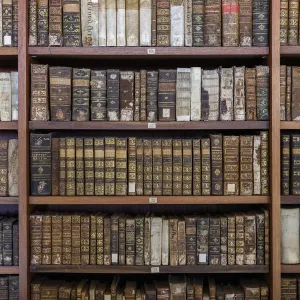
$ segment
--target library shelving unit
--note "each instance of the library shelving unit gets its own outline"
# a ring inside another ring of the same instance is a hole
[[[280,300],[281,273],[280,250],[280,129],[290,125],[288,121],[280,124],[280,54],[288,57],[300,55],[300,47],[284,47],[280,50],[279,38],[280,34],[280,0],[271,0],[270,17],[269,47],[247,47],[243,48],[235,47],[206,48],[184,47],[120,47],[70,48],[28,47],[28,1],[19,0],[19,31],[18,50],[4,48],[0,50],[0,57],[5,58],[9,56],[18,57],[19,87],[19,119],[18,124],[0,124],[6,130],[18,129],[19,149],[19,199],[13,199],[19,204],[20,268],[3,268],[7,273],[19,271],[20,279],[20,300],[30,300],[30,282],[34,275],[40,273],[80,273],[84,274],[95,273],[118,273],[130,274],[155,273],[150,266],[82,266],[48,265],[30,266],[29,217],[34,208],[45,205],[75,205],[78,210],[85,205],[131,205],[135,207],[142,205],[165,205],[173,204],[180,205],[208,205],[212,204],[225,206],[229,204],[240,205],[263,205],[269,209],[270,217],[270,266],[212,266],[208,265],[178,266],[159,266],[159,273],[199,273],[203,274],[224,273],[248,273],[257,274],[262,273],[268,281],[272,300]],[[104,130],[112,134],[116,131],[143,131],[178,130],[178,133],[190,130],[241,130],[245,131],[258,130],[269,130],[270,196],[175,196],[156,196],[152,203],[148,196],[104,197],[58,197],[54,196],[44,197],[36,197],[30,196],[29,136],[31,131],[48,132],[53,130],[57,131],[94,130]],[[148,60],[152,67],[156,61],[158,69],[160,62],[172,62],[192,61],[196,59],[218,59],[221,66],[223,61],[232,60],[232,66],[236,63],[236,58],[246,62],[250,60],[263,60],[270,68],[270,122],[261,121],[191,122],[174,122],[156,123],[155,127],[148,128],[148,123],[100,122],[31,122],[29,117],[30,97],[30,66],[32,62],[69,64],[83,59],[92,64],[97,60],[110,63],[117,59],[121,67],[130,67],[134,61],[145,64]],[[286,267],[283,271],[287,270],[292,273],[294,269]]]

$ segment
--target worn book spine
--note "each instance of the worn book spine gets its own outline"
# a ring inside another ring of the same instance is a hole
[[[114,70],[111,69],[107,70],[107,120],[110,121],[119,121],[119,99],[120,91],[119,93],[120,83],[120,71],[118,70]]]
[[[281,135],[281,194],[284,195],[289,195],[290,193],[290,161],[291,157],[290,148],[290,135]]]
[[[70,265],[72,261],[72,216],[70,215],[63,215],[62,220],[62,264],[66,265]]]
[[[75,161],[75,138],[71,137],[67,138],[66,139],[66,195],[69,196],[75,196],[76,194],[76,183],[75,179],[76,174]]]
[[[8,195],[11,196],[18,196],[18,172],[19,168],[18,157],[18,139],[10,139],[8,142]]]
[[[269,265],[270,263],[270,228],[269,211],[267,209],[263,209],[265,220],[265,250],[264,255],[265,253],[265,265]]]
[[[183,170],[182,151],[182,140],[180,139],[173,139],[173,195],[182,195],[182,180]]]
[[[197,217],[197,264],[208,264],[208,257],[209,259],[208,250],[209,229],[209,217],[204,215],[202,216]]]
[[[235,46],[239,46],[239,24],[238,20],[239,14],[239,5],[237,0],[222,0],[222,46],[229,46],[233,47]]]
[[[222,15],[221,0],[204,0],[204,45],[208,47],[210,46],[213,47],[220,47],[221,45],[221,37]]]
[[[106,34],[107,38],[106,43],[107,46],[116,46],[117,44],[117,13],[116,6],[117,0],[106,0]],[[126,22],[127,20],[127,13],[126,15]],[[126,2],[126,6],[128,5],[127,2],[128,0]],[[128,42],[126,46],[129,46]]]
[[[116,195],[120,196],[124,196],[127,195],[127,177],[128,179],[127,162],[128,159],[127,154],[127,138],[116,138],[116,163],[115,161],[116,169]]]
[[[300,142],[300,136],[295,134],[291,136],[291,183],[292,195],[296,195],[300,194],[300,190],[299,173],[299,169],[298,165],[300,160],[299,152]]]
[[[11,71],[11,110],[11,117],[12,121],[17,121],[18,119],[18,72]]]
[[[3,226],[4,220],[5,222],[7,218],[5,217],[3,218],[1,218],[0,225],[0,235],[1,233],[0,240],[0,246],[2,250],[3,248]],[[0,256],[0,265],[2,266],[4,263],[4,255],[3,251],[1,251]]]
[[[143,195],[144,193],[144,154],[143,139],[137,139],[136,142],[136,195]]]
[[[145,70],[141,70],[141,90],[140,107],[140,121],[146,121],[147,119],[146,105],[147,101],[147,71]]]
[[[51,265],[51,242],[52,244],[51,235],[52,228],[51,223],[51,215],[46,214],[48,215],[43,215],[42,220],[42,264],[45,265]]]
[[[183,139],[182,142],[183,155],[182,158],[183,163],[182,167],[183,171],[182,181],[183,191],[183,195],[192,195],[192,186],[193,166],[193,154],[192,149],[193,151],[192,144],[192,140],[190,139]]]
[[[133,121],[134,109],[134,71],[120,71],[120,121]]]
[[[99,71],[91,70],[90,94],[91,96],[91,120],[94,121],[106,121],[106,98],[107,94],[106,83],[106,70],[103,70]]]
[[[211,148],[211,194],[214,195],[223,195],[223,149],[222,145],[223,143],[223,139],[221,134],[217,135],[212,135],[210,136]]]
[[[170,247],[169,251],[170,259],[170,265],[173,266],[177,266],[178,264],[178,218],[176,217],[169,217],[169,241]]]
[[[292,0],[288,1],[288,45],[292,46],[293,45],[297,45],[298,43],[299,20],[299,1],[295,1]]]
[[[126,42],[127,46],[139,46],[139,0],[126,0]]]
[[[170,13],[170,1],[166,0],[157,0],[157,46],[166,46],[166,47],[170,46],[170,20],[171,22]]]
[[[260,195],[261,193],[261,137],[260,135],[256,135],[254,136],[253,147],[253,194],[256,195]]]
[[[236,257],[235,261],[236,265],[244,265],[246,257],[245,244],[245,219],[244,214],[236,213],[238,214],[235,214],[236,234],[235,250],[236,256]]]
[[[75,150],[76,148],[75,155],[75,159],[76,177],[76,195],[79,196],[83,196],[84,194],[84,161],[83,138],[76,138],[76,142]]]
[[[103,221],[103,259],[104,265],[111,265],[111,217],[109,216],[104,216]]]
[[[3,256],[3,265],[6,266],[12,266],[13,264],[13,227],[15,223],[16,225],[17,220],[16,218],[10,217],[4,221],[3,222],[3,252],[2,250]]]
[[[64,46],[67,47],[81,46],[81,23],[80,4],[80,0],[63,0],[63,36]]]
[[[153,155],[153,195],[162,195],[163,183],[163,166],[162,147],[162,143],[161,139],[153,139],[152,141]]]
[[[117,46],[126,46],[126,13],[125,0],[117,0]]]
[[[238,6],[239,30],[239,46],[252,46],[252,0],[241,0],[243,1],[239,1]]]
[[[253,38],[253,46],[268,46],[269,44],[269,10],[270,4],[269,0],[253,0],[253,9],[252,18],[253,22],[252,26]]]
[[[256,263],[259,265],[264,265],[265,257],[264,258],[265,250],[264,252],[265,239],[264,234],[265,236],[265,217],[262,211],[258,213],[256,213],[256,227],[257,245],[256,243],[257,249],[257,258]]]
[[[72,68],[68,67],[50,67],[49,70],[50,96],[50,109],[51,121],[71,121],[71,94],[72,86],[71,82],[72,72]]]
[[[239,185],[240,176],[239,171],[240,160],[239,147],[240,142],[239,141],[239,136],[224,136],[223,140],[224,164],[224,195],[239,195],[240,192]]]
[[[261,131],[260,136],[261,134],[261,194],[264,195],[269,195],[269,149],[268,145],[269,145],[268,131]]]
[[[62,16],[62,0],[49,0],[49,46],[61,46],[63,45]]]
[[[228,231],[228,236],[227,234],[228,242],[228,250],[227,248],[228,254],[228,265],[235,265],[236,263],[236,218],[234,214],[229,214],[231,215],[227,215]]]
[[[285,65],[281,65],[280,68],[280,119],[281,121],[285,121],[286,117],[286,105],[287,87],[287,66]]]
[[[183,218],[182,216],[178,218],[178,245],[177,243],[178,251],[178,265],[186,265],[186,235],[185,230],[186,232],[186,226],[184,216]]]
[[[196,240],[197,234],[197,218],[193,216],[187,216],[185,217],[186,229],[186,261],[187,265],[193,265],[197,264],[197,238]]]
[[[291,113],[292,121],[299,121],[300,119],[300,106],[299,99],[300,99],[299,95],[300,87],[299,83],[300,73],[300,68],[298,67],[293,66],[292,69],[292,73],[291,78],[292,82],[291,97]]]
[[[30,154],[31,158],[30,162],[31,178],[31,195],[47,196],[51,195],[51,134],[30,134]],[[7,190],[6,183],[7,171],[7,141],[2,141],[0,144],[0,165],[2,177],[0,181],[4,183],[0,187],[0,193],[4,196],[6,196]]]
[[[256,216],[252,213],[246,213],[244,217],[244,221],[245,223],[244,227],[245,231],[244,240],[245,240],[244,253],[244,264],[247,265],[255,265],[256,263],[256,251],[257,247],[256,242],[257,242],[256,235]]]
[[[209,238],[208,242],[209,256],[209,264],[212,265],[220,265],[220,250],[221,246],[220,225],[220,217],[218,217],[210,216],[209,221]]]
[[[177,71],[176,92],[176,120],[179,121],[190,121],[191,113],[191,69],[189,68],[178,68]]]
[[[192,194],[195,196],[201,195],[201,184],[202,180],[201,167],[201,140],[199,139],[193,139],[193,174],[192,178],[193,184],[193,189]]]
[[[256,66],[256,75],[257,81],[256,79],[257,91],[256,89],[257,95],[257,120],[269,120],[269,67],[267,66]]]
[[[136,195],[137,171],[137,164],[136,145],[136,138],[134,137],[129,137],[128,140],[128,195]]]
[[[170,34],[171,38],[171,46],[184,46],[184,17],[185,13],[184,8],[184,0],[171,0],[170,8],[171,22],[171,30]]]
[[[286,121],[291,121],[292,119],[292,82],[292,68],[291,66],[287,66],[287,71],[286,88]]]
[[[104,153],[105,161],[105,195],[115,195],[115,167],[116,153],[116,149],[115,138],[111,137],[105,137],[105,155]]]
[[[61,196],[65,196],[66,194],[66,138],[60,138],[59,153],[59,195]]]
[[[152,6],[152,0],[139,0],[139,36],[140,46],[151,46],[151,39],[152,13],[152,9],[151,4]],[[132,22],[133,20],[131,18],[131,22],[129,26],[132,26]]]
[[[145,216],[144,233],[144,264],[146,265],[150,265],[151,257],[151,217],[149,213]]]
[[[144,191],[144,195],[146,195],[151,196],[153,191],[153,162],[152,149],[153,151],[152,144],[152,140],[150,139],[144,139],[143,141],[144,161],[144,177],[143,181],[144,183],[143,187]]]
[[[96,232],[97,239],[96,243],[97,261],[97,265],[103,265],[104,263],[104,219],[102,214],[98,213],[96,215],[96,228],[97,234]]]
[[[191,121],[200,121],[201,119],[201,68],[199,67],[192,67],[191,70]]]
[[[118,239],[118,247],[119,245],[118,254],[118,264],[121,265],[125,265],[125,259],[126,255],[125,251],[126,241],[126,217],[123,213],[119,218],[118,231],[119,232]]]
[[[30,119],[33,121],[49,121],[49,111],[48,107],[49,103],[48,80],[48,65],[42,65],[32,64],[31,67],[31,115]]]
[[[161,265],[161,255],[162,235],[162,218],[160,217],[151,217],[151,255],[150,264],[154,266],[158,266]]]
[[[172,179],[173,173],[172,168],[173,164],[172,145],[172,139],[162,139],[162,190],[162,195],[168,195],[168,196],[172,195]]]
[[[286,277],[282,277],[281,280],[281,299],[297,299],[297,278]]]
[[[289,17],[289,1],[287,0],[281,0],[280,3],[280,45],[287,45],[288,43],[288,35]]]
[[[99,0],[99,4],[98,9],[99,7],[99,14],[98,12],[99,18],[99,28],[98,30],[99,34],[98,43],[99,41],[99,46],[107,46],[107,28],[106,24],[107,20],[106,11],[106,0]]]
[[[168,218],[163,216],[162,219],[162,249],[161,251],[162,255],[161,261],[162,265],[169,265],[169,220]]]
[[[135,219],[136,234],[135,239],[136,237],[136,241],[135,260],[135,265],[144,265],[144,218],[142,215],[138,215]]]
[[[201,150],[202,176],[202,195],[211,195],[211,156],[210,139],[208,138],[204,138],[206,139],[201,139]]]
[[[140,121],[140,110],[141,92],[141,73],[139,72],[134,72],[134,113],[133,117],[134,121]]]
[[[12,252],[12,265],[15,266],[19,266],[19,225],[18,221],[13,224],[13,231]]]
[[[63,264],[62,263],[62,215],[55,214],[57,215],[51,215],[52,223],[51,241],[52,247],[52,264],[57,265]]]
[[[185,46],[192,46],[193,44],[193,36],[192,17],[192,12],[193,8],[192,4],[192,0],[184,0],[185,16],[184,14],[185,28]]]
[[[94,143],[93,138],[84,138],[84,167],[84,194],[87,196],[92,196],[94,195],[95,188],[94,167],[95,169],[94,162]]]
[[[49,18],[48,20],[49,14],[49,4],[48,0],[37,0],[37,38],[38,46],[49,46]],[[3,0],[6,1],[6,6],[3,1],[2,13],[4,13],[2,19],[3,17],[3,45],[5,45],[5,36],[7,36],[7,46],[11,46],[11,34],[12,36],[11,27],[11,4],[8,3],[12,0]],[[5,14],[5,9],[7,11]]]
[[[12,0],[12,45],[13,47],[17,47],[18,45],[18,0]]]
[[[28,9],[29,15],[28,17],[29,21],[29,38],[28,45],[31,46],[37,46],[37,0],[30,0],[28,4]],[[2,33],[1,33],[0,40],[0,46],[3,46],[2,35]],[[3,32],[2,31],[2,17],[1,15],[1,19],[0,32]],[[0,11],[2,11],[2,8],[0,4]]]
[[[118,261],[119,243],[119,219],[120,215],[118,214],[113,214],[111,217],[111,264],[114,265],[118,265]]]
[[[146,91],[147,98],[146,103],[147,121],[150,122],[154,122],[158,120],[158,110],[157,106],[158,102],[158,71],[147,71],[147,84]]]
[[[220,219],[220,245],[221,243],[220,250],[220,264],[223,265],[227,265],[228,259],[227,261],[228,255],[228,250],[227,252],[228,246],[228,221],[226,216],[221,216]]]
[[[220,120],[226,120],[228,121],[233,120],[233,83],[234,85],[233,78],[233,68],[220,68],[220,116]]]
[[[11,77],[10,73],[6,72],[1,72],[0,75],[0,93],[1,97],[0,104],[1,104],[0,115],[1,121],[11,121],[12,98],[11,83]]]
[[[135,261],[135,218],[131,217],[127,217],[126,220],[126,265],[134,265]]]
[[[88,215],[84,215],[82,216],[81,217],[80,223],[81,229],[81,238],[80,240],[81,246],[80,250],[81,254],[81,264],[84,265],[89,265],[90,261],[90,216]]]
[[[204,0],[193,0],[192,3],[192,45],[195,47],[204,46]]]
[[[176,121],[176,70],[159,69],[158,92],[158,121]]]
[[[246,93],[245,91],[246,97],[246,120],[249,121],[257,120],[257,104],[256,83],[256,72],[255,68],[246,68],[245,75],[245,80],[246,86],[245,84]]]
[[[81,0],[81,14],[82,40],[82,44],[84,47],[89,46],[98,46],[98,21],[99,17],[98,12],[98,0]]]
[[[242,67],[234,67],[234,91],[233,95],[234,99],[233,103],[234,103],[233,107],[234,113],[234,120],[245,120],[245,91],[245,68],[244,66]]]
[[[253,195],[253,136],[240,136],[240,195]]]
[[[151,0],[151,46],[157,46],[157,0]]]

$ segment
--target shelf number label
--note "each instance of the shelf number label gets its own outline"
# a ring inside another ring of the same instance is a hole
[[[151,273],[159,273],[159,267],[151,267]]]
[[[159,201],[157,201],[157,197],[149,197],[149,203],[151,204],[155,204]]]
[[[147,54],[150,55],[155,55],[155,49],[154,48],[150,48],[148,49],[147,50]]]
[[[148,123],[148,128],[153,129],[157,128],[156,127],[156,123]]]

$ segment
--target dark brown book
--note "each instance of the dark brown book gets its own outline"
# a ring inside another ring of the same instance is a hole
[[[28,4],[30,5],[28,5],[29,17],[28,15],[29,23],[29,46],[37,46],[37,0],[30,0]]]
[[[209,296],[209,297],[211,300],[215,300],[216,298],[216,284],[214,278],[209,277],[208,280]]]
[[[201,139],[201,149],[202,173],[202,195],[211,195],[211,158],[210,143],[210,139],[208,138],[206,139]]]
[[[56,214],[51,216],[52,228],[51,235],[52,253],[52,264],[54,265],[58,265],[62,264],[62,250],[63,246],[62,242],[63,222],[62,224],[63,219],[62,215]]]
[[[58,280],[54,280],[46,279],[41,286],[41,300],[43,300],[58,299],[59,289],[61,285],[62,282]]]
[[[221,261],[220,260],[221,241],[220,230],[220,217],[216,216],[210,216],[209,219],[209,238],[208,242],[209,258],[209,264],[212,265],[220,265]]]
[[[246,88],[246,120],[248,121],[257,120],[257,112],[256,83],[256,72],[255,68],[246,68],[245,76]]]
[[[13,241],[12,242],[12,265],[15,266],[19,266],[19,222],[17,221],[13,224],[12,237]]]
[[[253,136],[240,136],[240,190],[240,195],[252,195],[254,186],[253,185],[253,140],[254,142]]]
[[[12,0],[12,45],[13,47],[17,47],[18,45],[18,0]]]
[[[183,165],[182,158],[182,140],[180,139],[173,139],[173,195],[182,195],[182,179],[183,169],[182,163]]]
[[[252,46],[252,1],[246,0],[240,0],[238,5],[239,11],[239,40],[239,45],[243,47],[244,46]]]
[[[157,0],[157,15],[156,13],[157,21],[157,30],[156,35],[157,33],[156,39],[157,37],[157,45],[155,46],[170,46],[170,31],[171,27],[170,23],[171,19],[170,12],[170,1],[162,0]]]
[[[288,43],[288,27],[289,19],[288,21],[289,13],[289,1],[287,0],[281,0],[280,3],[280,45],[287,45]]]
[[[183,155],[182,157],[183,163],[182,167],[183,171],[182,177],[183,195],[192,195],[192,186],[193,166],[193,161],[192,144],[192,140],[190,139],[183,139],[182,142]]]
[[[220,47],[221,45],[221,28],[222,24],[221,17],[222,10],[221,9],[221,0],[204,0],[204,45],[208,47],[210,46],[213,47]]]
[[[186,259],[187,265],[193,265],[197,264],[197,235],[196,237],[197,231],[197,218],[193,216],[187,216],[185,217],[186,229]]]
[[[13,217],[9,217],[3,221],[3,265],[6,266],[12,266],[13,264],[13,227],[14,225],[17,221],[17,219]]]
[[[66,138],[60,138],[59,163],[60,163],[59,180],[59,195],[61,196],[65,196],[66,194]]]
[[[265,121],[269,120],[269,67],[267,66],[256,66],[256,82],[257,104],[257,120],[261,121]]]
[[[51,150],[51,175],[52,195],[54,196],[58,196],[59,194],[59,149],[59,138],[52,138],[51,145],[52,149]]]
[[[263,212],[259,212],[257,213],[256,214],[256,229],[257,245],[257,249],[256,253],[257,253],[256,261],[257,265],[264,265],[265,257],[265,217]]]
[[[193,194],[194,196],[201,195],[201,181],[202,177],[201,170],[201,140],[199,139],[194,139],[193,142],[193,174],[192,178],[193,182]]]
[[[223,146],[222,148],[223,142],[222,135],[220,134],[218,135],[212,135],[210,136],[211,146],[211,187],[212,195],[223,195]]]
[[[261,140],[261,163],[260,161],[261,169],[261,194],[264,195],[269,195],[269,142],[268,131],[262,131],[260,132]]]
[[[120,83],[120,72],[121,71],[117,70],[108,69],[107,72],[107,120],[110,121],[119,121],[119,114],[120,116],[119,107],[119,99],[120,91],[119,93]]]
[[[84,194],[84,185],[85,187],[84,180],[84,153],[83,138],[76,138],[76,157],[75,161],[76,165],[76,195],[79,196],[83,196]]]
[[[104,265],[111,265],[111,217],[107,215],[105,215],[103,219],[103,250]]]
[[[63,24],[62,15],[62,4],[63,0],[49,0],[49,46],[62,46],[63,44],[63,32],[62,28]]]
[[[81,264],[84,265],[89,265],[90,261],[90,215],[82,215],[80,219],[80,241],[81,247],[80,245],[81,260]]]
[[[97,238],[96,242],[97,244],[96,248],[97,254],[97,265],[103,265],[104,263],[104,215],[100,213],[97,213],[96,216],[96,222]]]
[[[0,140],[0,196],[8,196],[8,140]],[[39,159],[39,154],[37,151],[33,151],[32,147],[31,146],[32,162],[35,164],[33,161],[38,159],[40,163],[41,162]],[[34,182],[33,180],[35,176],[39,176],[39,170],[36,165],[36,167],[35,168],[31,167],[32,175],[32,185]],[[49,171],[49,175],[51,176],[51,169],[47,171]],[[32,142],[36,144],[36,140]],[[51,185],[50,187],[50,193],[51,191]]]
[[[64,40],[63,44],[66,48],[67,47],[81,46],[81,27],[80,4],[80,0],[63,0],[63,36]]]
[[[85,182],[84,180],[85,190],[85,195],[88,196],[92,196],[95,194],[95,190],[94,163],[94,142],[93,138],[84,138],[84,174]]]
[[[140,121],[146,121],[147,119],[147,113],[146,109],[147,101],[147,72],[146,70],[142,70],[140,71],[141,75],[141,90],[140,107]]]
[[[127,138],[116,138],[116,163],[115,161],[116,167],[116,195],[120,196],[124,196],[127,195],[127,182],[128,178],[127,161],[127,153],[128,155],[127,148]]]
[[[158,96],[158,71],[147,71],[147,100],[146,105],[147,117],[147,121],[149,122],[153,122],[157,121],[158,118],[157,113],[157,107],[158,99],[157,94]]]
[[[299,1],[289,0],[288,3],[288,45],[293,46],[298,45],[299,24]]]
[[[162,195],[163,183],[163,164],[162,147],[162,143],[161,139],[153,139],[152,141],[153,161],[153,165],[152,169],[153,175],[153,195]]]
[[[238,9],[239,5],[237,0],[222,0],[222,46],[239,46],[239,39],[238,24],[239,26],[238,19],[238,13],[239,13]]]
[[[51,215],[47,214],[44,214],[42,217],[42,264],[45,265],[51,265],[52,261],[52,243],[51,234],[52,228]]]
[[[90,255],[90,265],[96,265],[97,261],[97,225],[96,214],[92,214],[90,217]]]
[[[141,92],[141,73],[139,72],[135,72],[134,92],[134,121],[140,121],[140,110]]]
[[[116,169],[115,171],[116,155],[116,147],[115,138],[111,137],[105,137],[105,167],[104,165],[105,171],[105,195],[115,195],[115,177]]]
[[[287,66],[287,70],[286,87],[286,121],[291,121],[292,119],[292,111],[291,113],[292,105],[292,68],[291,66]]]
[[[144,193],[144,150],[143,139],[140,138],[136,140],[136,156],[137,164],[136,183],[136,195],[143,195]]]
[[[290,193],[290,167],[291,161],[290,163],[291,158],[290,147],[290,135],[281,135],[281,194],[284,195],[289,195]]]
[[[195,47],[204,46],[204,0],[196,0],[192,1],[192,45]]]
[[[135,218],[128,216],[126,219],[126,261],[126,265],[134,265],[135,263],[135,222]]]
[[[295,278],[283,276],[285,277],[281,278],[281,299],[297,299],[297,279]]]
[[[37,3],[37,38],[38,46],[48,46],[49,44],[49,21],[48,16],[49,18],[49,13],[48,0],[38,0]],[[7,23],[8,21],[7,28],[6,32],[3,32],[3,38],[5,35],[10,36],[11,36],[10,31],[11,24],[9,21],[10,19],[8,14],[7,17]],[[3,7],[5,6],[3,5],[2,9],[3,13],[7,8]],[[4,19],[2,23],[5,23]],[[10,11],[11,13],[11,8]]]
[[[194,300],[195,298],[195,291],[193,279],[192,277],[188,277],[187,280],[187,291],[186,289],[187,296],[186,294],[187,298],[185,299],[190,300]]]
[[[104,138],[94,138],[94,147],[95,175],[95,196],[104,195],[104,183],[105,179],[104,172],[105,171],[104,164]]]
[[[128,195],[136,195],[137,171],[137,154],[136,143],[137,139],[134,137],[129,137],[128,140]]]
[[[261,47],[268,46],[269,44],[269,10],[270,4],[269,0],[253,0],[252,21],[253,42],[253,46],[257,47]]]
[[[135,251],[135,265],[144,265],[144,217],[143,215],[139,215],[135,217],[135,246],[136,244]]]
[[[235,249],[236,257],[235,261],[236,265],[244,265],[246,260],[246,253],[248,253],[245,248],[245,217],[243,213],[236,213],[235,216],[235,227],[236,225],[235,232]]]
[[[172,195],[172,178],[173,174],[172,169],[173,163],[172,139],[162,139],[162,167],[163,183],[162,181],[163,186],[162,187],[163,191],[163,195]]]
[[[209,239],[209,218],[206,214],[201,216],[197,217],[197,258],[198,256],[197,264],[208,264],[209,260],[209,245],[208,247]]]
[[[157,1],[155,0],[151,0],[151,46],[157,46]]]
[[[69,215],[63,215],[62,220],[62,246],[63,244],[62,253],[62,264],[67,265],[71,265],[72,261],[72,215],[68,214]]]
[[[255,265],[256,263],[256,248],[257,250],[256,244],[257,240],[256,239],[256,216],[252,213],[246,213],[244,217],[245,227],[245,233],[244,237],[245,241],[244,252],[244,259],[245,257],[244,264],[247,265]]]
[[[291,104],[292,120],[295,121],[300,120],[300,84],[299,86],[300,78],[300,67],[297,67],[293,66],[292,69],[292,88],[291,92],[292,96],[292,106]]]
[[[133,121],[134,111],[134,71],[120,71],[120,121]]]
[[[220,250],[220,264],[223,265],[227,265],[228,259],[228,220],[226,216],[220,216],[220,236],[221,240],[220,245],[221,243]]]
[[[236,261],[236,218],[234,214],[227,214],[227,220],[228,232],[227,237],[228,241],[228,245],[227,249],[228,253],[228,265],[235,265]]]
[[[39,214],[34,214],[30,215],[30,261],[31,265],[40,265],[42,262],[42,216]]]
[[[91,120],[94,121],[106,121],[107,117],[107,113],[106,108],[107,104],[106,99],[107,95],[106,80],[106,70],[94,71],[96,70],[91,70],[91,80],[90,84],[91,88]]]
[[[31,282],[30,286],[31,298],[33,300],[40,300],[41,298],[41,288],[42,284],[45,279],[44,277],[35,277]]]
[[[151,196],[153,191],[153,162],[152,149],[153,151],[152,144],[152,140],[150,139],[145,139],[143,140],[144,158],[144,181],[143,179],[144,185],[144,195],[148,195]]]
[[[291,134],[291,191],[292,195],[299,195],[300,193],[300,171],[299,173],[300,165],[300,156],[299,152],[300,144],[300,135],[293,134],[292,136]]]
[[[156,292],[157,296],[157,300],[169,300],[170,298],[170,290],[169,283],[166,281],[155,281]],[[190,300],[192,300],[191,298]]]
[[[67,137],[66,140],[66,195],[69,196],[75,196],[76,194],[76,183],[75,178],[76,174],[75,161],[75,138],[73,137]]]
[[[280,119],[281,121],[285,121],[286,117],[286,105],[287,87],[286,89],[287,81],[287,66],[285,65],[281,65],[280,68]]]
[[[81,263],[81,232],[80,228],[81,224],[81,218],[80,214],[74,214],[72,215],[71,226],[71,264],[74,265],[80,265]]]
[[[126,215],[122,214],[119,219],[118,232],[119,232],[118,237],[119,239],[118,244],[119,248],[118,255],[118,264],[121,265],[125,265],[126,261],[125,259],[126,257],[126,249],[125,251],[126,245]]]

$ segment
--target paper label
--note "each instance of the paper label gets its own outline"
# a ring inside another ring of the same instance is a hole
[[[236,187],[234,183],[230,183],[232,184],[228,184],[227,187],[228,192],[233,193],[235,192],[235,187]]]
[[[148,123],[148,128],[156,128],[156,123]]]
[[[155,204],[159,201],[157,201],[157,197],[150,197],[149,199],[149,203],[151,204]]]
[[[170,109],[163,109],[163,112],[162,113],[164,118],[170,118]]]
[[[199,262],[202,263],[206,263],[206,254],[199,254]]]
[[[4,45],[6,46],[10,46],[11,44],[11,36],[4,36]]]
[[[136,189],[135,191],[135,183],[129,183],[129,192],[131,193],[135,193]]]
[[[147,50],[147,54],[150,55],[155,55],[155,49],[154,48],[150,48],[148,49]]]
[[[112,263],[117,263],[118,261],[118,254],[112,254],[111,261],[112,259]]]
[[[159,267],[151,267],[151,273],[159,273]]]

